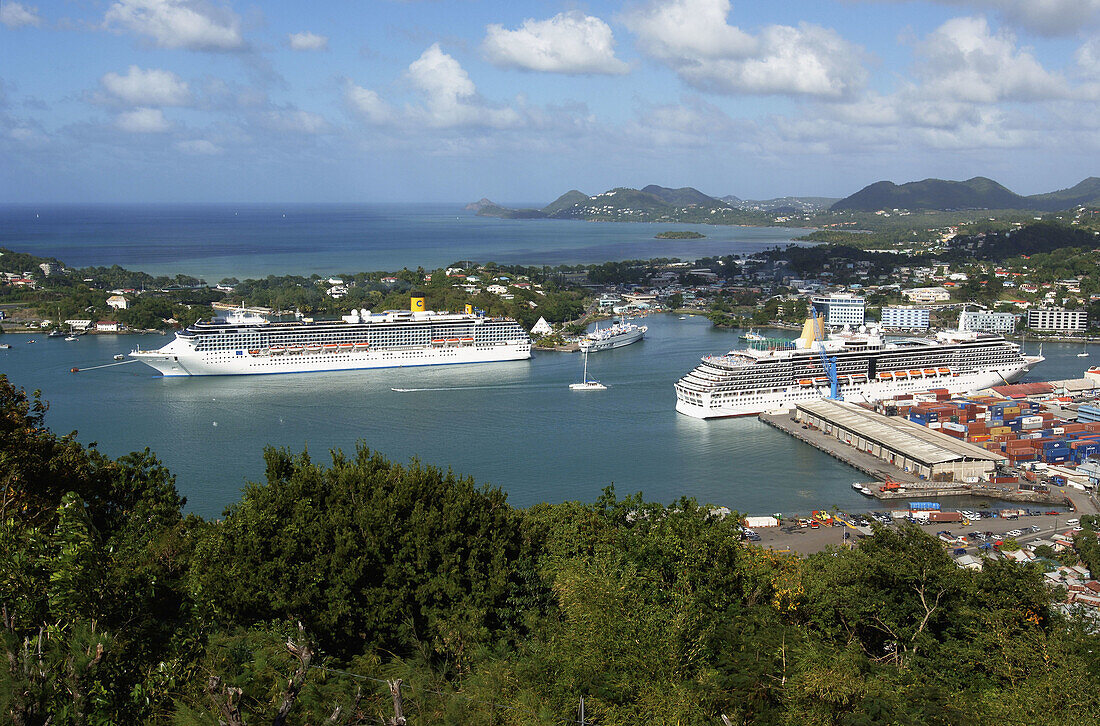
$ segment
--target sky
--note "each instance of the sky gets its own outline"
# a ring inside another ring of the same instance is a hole
[[[1024,195],[1069,187],[1100,170],[1100,0],[771,0],[642,0],[622,2],[523,0],[263,0],[0,0],[0,203],[229,202],[466,202],[485,197],[504,204],[546,204],[571,188],[594,194],[616,187],[693,186],[710,195],[760,199],[787,195],[844,197],[873,182],[987,176]]]

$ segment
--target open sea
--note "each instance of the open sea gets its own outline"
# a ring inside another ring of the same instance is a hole
[[[400,463],[415,458],[503,488],[514,505],[593,499],[610,483],[622,494],[641,491],[647,499],[668,503],[684,496],[754,514],[803,512],[834,506],[866,509],[873,506],[849,487],[866,476],[752,418],[700,421],[675,413],[673,383],[706,355],[739,347],[738,331],[714,329],[705,318],[653,315],[644,342],[590,356],[590,375],[609,385],[605,392],[572,392],[567,384],[581,380],[581,356],[543,352],[526,362],[265,376],[163,378],[141,363],[113,364],[112,355],[167,343],[165,336],[87,335],[72,343],[37,335],[3,335],[11,350],[0,350],[0,371],[26,390],[41,389],[50,406],[46,422],[57,433],[77,432],[79,440],[113,457],[149,446],[173,472],[191,511],[210,518],[238,499],[244,482],[263,480],[263,446],[308,449],[316,461],[325,461],[331,449],[352,450],[358,441]],[[344,271],[439,265],[465,258],[532,264],[742,252],[787,241],[793,231],[674,225],[702,230],[709,239],[687,242],[650,240],[659,225],[480,219],[458,209],[329,208],[336,220],[309,222],[319,207],[295,219],[293,234],[275,216],[237,227],[224,207],[204,222],[201,208],[176,208],[175,216],[162,220],[152,208],[63,208],[69,222],[47,221],[48,208],[11,224],[14,207],[0,209],[0,246],[59,258],[71,265],[115,265],[167,274],[182,272],[208,277]],[[1080,344],[1046,344],[1046,360],[1030,373],[1033,380],[1078,377],[1100,351],[1079,359]],[[352,227],[364,230],[358,237],[343,237]]]
[[[328,275],[422,267],[430,270],[460,260],[532,265],[586,264],[616,260],[676,257],[693,260],[703,256],[750,253],[778,245],[809,232],[804,229],[649,223],[590,223],[562,220],[504,220],[477,216],[458,205],[261,205],[86,206],[0,205],[0,247],[57,259],[76,267],[117,265],[158,275],[188,274],[214,283],[225,277],[258,278],[273,274]],[[671,230],[696,230],[707,237],[699,240],[656,240],[656,233]]]

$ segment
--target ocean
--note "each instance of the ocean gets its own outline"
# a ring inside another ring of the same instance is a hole
[[[263,205],[170,205],[98,206],[0,205],[0,247],[57,259],[76,267],[117,265],[158,275],[187,274],[215,283],[226,277],[258,278],[270,275],[329,275],[423,267],[430,270],[461,260],[530,265],[586,264],[617,260],[674,257],[691,260],[710,255],[749,254],[777,245],[785,246],[809,229],[650,223],[591,223],[562,220],[506,220],[477,216],[458,205]],[[707,237],[699,240],[657,240],[655,234],[672,229],[697,231]]]
[[[415,458],[503,488],[514,505],[595,499],[606,485],[668,504],[684,496],[754,514],[869,505],[849,485],[865,475],[750,418],[701,422],[676,413],[673,383],[704,356],[738,347],[737,330],[717,330],[703,317],[649,316],[649,333],[642,343],[590,356],[590,374],[608,385],[607,391],[577,393],[567,387],[582,376],[579,355],[543,352],[524,362],[315,374],[166,379],[140,363],[113,364],[112,356],[136,347],[157,348],[169,339],[161,336],[86,336],[72,343],[40,336],[4,335],[12,350],[0,350],[0,371],[26,390],[40,389],[50,405],[46,423],[57,433],[76,431],[79,440],[114,457],[149,446],[174,473],[189,510],[211,518],[238,500],[245,481],[262,481],[264,446],[304,450],[323,463],[334,448],[350,452],[358,441],[400,463]],[[0,207],[0,246],[59,259],[72,266],[119,265],[156,274],[191,274],[215,282],[226,276],[306,275],[438,266],[465,259],[533,265],[596,262],[619,259],[740,254],[787,243],[804,230],[478,218],[457,205],[226,206]],[[1087,364],[1076,345],[1048,344],[1031,379],[1076,378]],[[655,240],[655,233],[672,228],[700,230],[704,240]]]
[[[572,353],[539,353],[525,362],[265,376],[163,378],[139,362],[113,366],[112,356],[138,346],[151,349],[168,341],[164,336],[88,335],[74,342],[23,335],[3,335],[13,349],[0,351],[0,370],[25,390],[41,389],[50,406],[46,421],[57,434],[77,431],[79,440],[113,457],[149,446],[175,474],[189,510],[210,518],[238,499],[244,482],[263,480],[263,448],[269,445],[309,451],[316,462],[327,461],[332,448],[351,452],[358,441],[399,463],[417,459],[503,488],[514,505],[594,499],[611,483],[621,495],[640,491],[649,500],[671,503],[684,496],[754,514],[803,512],[836,506],[864,510],[873,505],[851,489],[851,482],[867,480],[863,474],[751,418],[700,421],[676,413],[673,383],[704,356],[739,347],[738,330],[716,330],[705,318],[653,315],[644,320],[650,331],[641,343],[589,356],[589,374],[609,386],[605,392],[573,392],[567,385],[582,378],[582,358]],[[1028,377],[1033,380],[1079,377],[1091,358],[1076,358],[1080,344],[1046,344],[1045,360]]]

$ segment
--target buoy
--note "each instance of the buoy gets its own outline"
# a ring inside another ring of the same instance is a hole
[[[217,428],[218,424],[215,420],[212,425]]]
[[[79,372],[79,368],[75,367],[71,368],[71,373],[75,373]]]

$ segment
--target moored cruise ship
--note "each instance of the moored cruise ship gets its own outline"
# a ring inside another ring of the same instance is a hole
[[[581,339],[579,346],[582,352],[595,352],[617,348],[632,344],[642,339],[649,328],[644,325],[639,326],[624,319],[606,328],[594,330]]]
[[[151,351],[135,350],[129,355],[168,376],[260,374],[325,371],[522,360],[531,358],[530,337],[515,320],[474,315],[469,305],[465,314],[425,311],[423,298],[413,298],[411,310],[373,314],[368,310],[357,311],[336,321],[315,321],[271,322],[260,316],[237,312],[189,326],[164,347]]]
[[[966,393],[1017,380],[1043,358],[1022,356],[1019,346],[997,335],[957,331],[941,333],[934,338],[911,338],[887,341],[878,333],[836,334],[822,340],[813,321],[807,321],[801,337],[783,347],[757,344],[719,356],[705,356],[699,365],[675,384],[678,412],[701,419],[758,414],[767,411],[793,407],[798,402],[831,396],[831,384],[823,357],[835,363],[838,396],[850,401],[874,401],[931,389],[945,389],[953,394]]]

